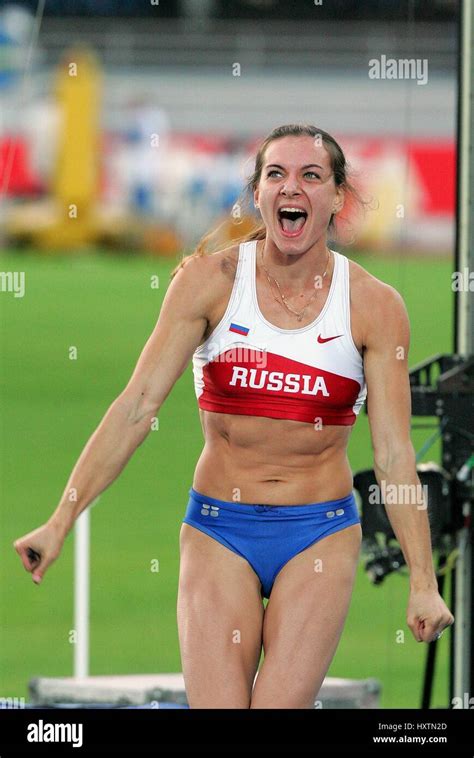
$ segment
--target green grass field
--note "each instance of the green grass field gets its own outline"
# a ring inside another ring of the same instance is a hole
[[[0,458],[2,470],[0,556],[0,697],[27,697],[27,681],[34,676],[70,676],[73,672],[73,533],[69,534],[59,560],[49,569],[40,587],[34,584],[12,548],[12,541],[45,521],[56,506],[72,468],[86,442],[114,398],[126,384],[140,352],[157,319],[172,263],[161,259],[120,257],[104,254],[58,257],[5,253],[0,256],[1,271],[25,271],[27,291],[22,299],[5,292],[0,293],[2,322],[1,367],[1,429]],[[176,620],[176,599],[179,561],[178,536],[195,465],[203,443],[189,365],[159,413],[159,430],[152,432],[121,475],[91,509],[91,675],[181,671]],[[372,586],[361,564],[346,627],[328,675],[355,678],[377,677],[383,683],[382,707],[419,708],[427,645],[416,642],[406,624],[407,575],[390,575],[380,587]],[[413,327],[409,366],[437,352],[451,352],[452,315],[451,264],[446,260],[413,259],[403,262],[359,255],[356,260],[376,276],[398,288],[405,300]],[[353,430],[349,451],[353,471],[373,466],[367,416],[362,413]],[[433,706],[447,705],[449,635],[440,640]],[[412,431],[416,450],[431,432]],[[439,447],[434,445],[423,460],[439,460]],[[160,289],[150,287],[150,276],[159,274]],[[77,360],[69,360],[70,346],[77,347]],[[159,559],[159,572],[150,571],[152,559]],[[405,630],[405,642],[397,642],[397,630]]]

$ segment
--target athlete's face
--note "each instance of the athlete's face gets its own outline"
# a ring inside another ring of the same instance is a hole
[[[331,167],[329,154],[319,138],[308,136],[289,136],[272,141],[266,149],[261,176],[258,187],[254,193],[254,202],[258,204],[263,221],[267,229],[267,234],[281,251],[299,253],[308,249],[320,239],[325,237],[331,215],[341,210],[344,202],[344,194],[341,188],[336,187]],[[281,210],[294,208],[306,212],[306,216]]]

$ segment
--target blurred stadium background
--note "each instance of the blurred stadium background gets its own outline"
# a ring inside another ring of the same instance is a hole
[[[2,416],[0,458],[2,465],[0,631],[0,697],[27,697],[27,682],[34,676],[66,676],[72,674],[73,541],[70,535],[60,558],[39,588],[22,572],[11,541],[45,521],[57,503],[74,462],[113,398],[121,391],[156,320],[171,269],[210,227],[223,220],[223,240],[238,236],[254,219],[233,213],[258,142],[278,124],[305,121],[332,132],[344,148],[362,192],[377,202],[364,218],[350,219],[333,245],[402,292],[412,323],[411,365],[436,352],[451,352],[453,297],[450,280],[454,241],[457,39],[458,1],[339,0],[329,3],[300,0],[141,0],[49,0],[42,2],[0,3],[0,256],[2,272],[26,272],[24,297],[2,290]],[[189,367],[160,411],[159,428],[133,458],[122,475],[91,509],[91,674],[181,672],[175,611],[178,574],[178,533],[202,438]],[[380,679],[383,707],[419,708],[426,647],[417,645],[406,626],[407,576],[401,571],[375,588],[361,565],[349,617],[329,676]],[[427,60],[428,81],[369,78],[369,61],[382,58]],[[353,432],[349,452],[353,471],[373,465],[367,419],[361,416]],[[433,706],[446,706],[448,649],[445,638],[439,645]],[[427,435],[413,430],[414,447],[419,450]],[[440,461],[436,444],[422,459]],[[403,645],[395,640],[399,629],[406,631]],[[159,573],[149,570],[154,559],[159,560]]]

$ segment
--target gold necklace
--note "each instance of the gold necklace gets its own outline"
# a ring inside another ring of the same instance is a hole
[[[280,295],[282,304],[292,313],[297,316],[297,320],[300,321],[304,318],[304,314],[312,300],[317,296],[317,290],[315,287],[315,291],[306,304],[304,308],[301,312],[296,311],[287,304],[285,295],[281,291],[280,285],[274,276],[270,275],[263,261],[263,246],[261,249],[261,258],[262,266],[265,272],[273,295],[272,285],[270,280],[270,276],[275,281]],[[324,272],[322,278],[326,276],[329,263],[329,250],[327,247],[327,254],[328,252],[326,267]],[[277,297],[273,294],[275,301],[280,302]]]

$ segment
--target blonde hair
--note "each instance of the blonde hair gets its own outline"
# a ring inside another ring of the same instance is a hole
[[[367,203],[353,184],[348,180],[348,165],[343,150],[334,138],[327,132],[312,125],[304,124],[290,124],[277,127],[263,140],[256,154],[254,170],[234,207],[242,208],[249,200],[258,186],[261,176],[266,150],[270,143],[278,139],[289,136],[307,136],[320,138],[329,154],[331,167],[336,187],[342,187],[346,193],[350,195],[359,207],[364,207]],[[202,256],[210,253],[209,243],[217,234],[224,224],[229,222],[226,220],[201,238],[192,253],[184,257],[171,273],[170,277],[173,278],[179,269],[184,266],[186,260],[192,257]],[[233,239],[232,244],[265,239],[266,235],[266,227],[261,221],[257,221],[251,231]],[[328,224],[328,231],[336,231],[335,214],[332,214]]]

